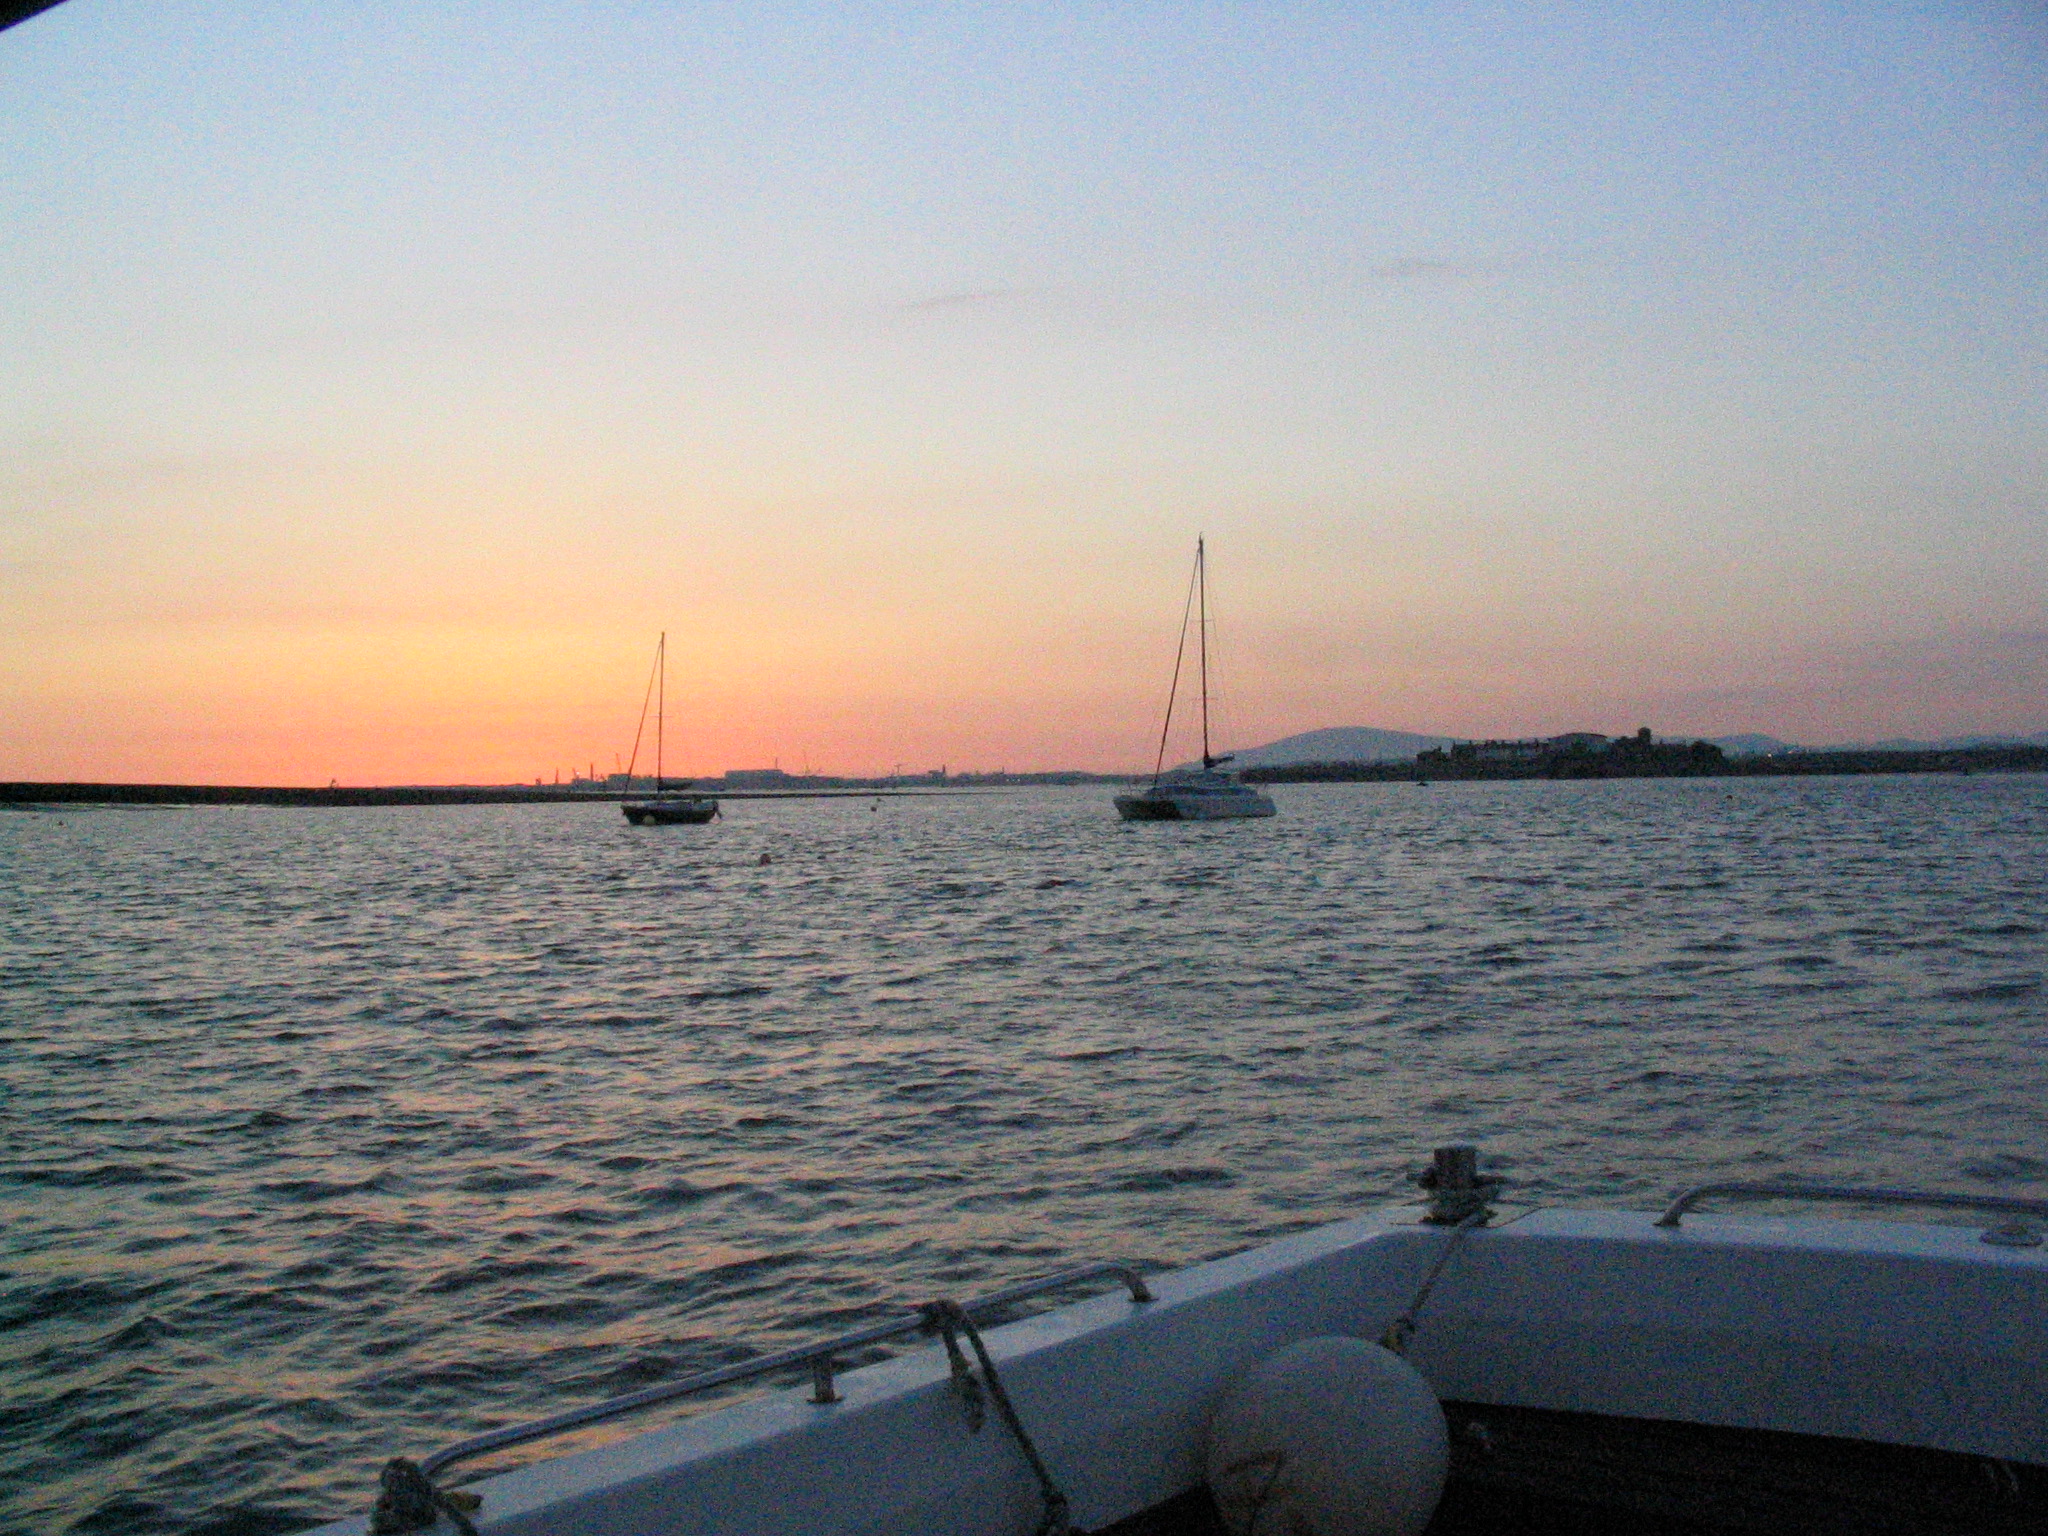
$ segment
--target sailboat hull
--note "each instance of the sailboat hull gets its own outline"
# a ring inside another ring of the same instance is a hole
[[[1117,813],[1124,821],[1181,821],[1260,818],[1276,815],[1276,806],[1271,799],[1241,785],[1226,790],[1198,791],[1158,786],[1141,794],[1115,797]]]
[[[623,815],[633,825],[652,825],[705,824],[721,815],[719,801],[708,798],[691,798],[656,802],[628,802],[622,805]]]

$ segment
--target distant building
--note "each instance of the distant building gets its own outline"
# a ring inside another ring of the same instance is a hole
[[[1581,778],[1621,776],[1683,775],[1719,772],[1724,759],[1721,748],[1708,741],[1658,741],[1646,726],[1631,736],[1612,737],[1592,732],[1569,732],[1552,738],[1458,742],[1445,749],[1426,749],[1415,756],[1415,773],[1453,778],[1503,778],[1526,777]]]
[[[788,787],[796,782],[795,777],[778,768],[727,771],[723,774],[723,782],[729,788],[769,788]]]
[[[1447,751],[1452,761],[1503,764],[1533,764],[1542,762],[1561,753],[1594,753],[1606,748],[1612,738],[1597,732],[1578,731],[1549,738],[1502,739],[1453,743]]]
[[[1456,743],[1448,749],[1451,760],[1490,763],[1538,763],[1556,750],[1548,741],[1541,739],[1503,739]]]

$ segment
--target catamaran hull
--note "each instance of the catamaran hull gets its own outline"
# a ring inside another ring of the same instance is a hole
[[[695,825],[708,823],[722,814],[717,800],[691,800],[659,803],[626,803],[621,807],[626,819],[634,825]]]
[[[1270,817],[1276,814],[1275,802],[1265,796],[1248,791],[1242,794],[1220,795],[1140,795],[1115,797],[1115,805],[1122,820],[1129,821],[1176,821],[1237,819]]]
[[[1606,1427],[1754,1434],[1779,1447],[1859,1446],[1865,1460],[1935,1458],[2014,1507],[1976,1530],[2030,1529],[2048,1458],[2048,1248],[1991,1247],[1971,1228],[1797,1219],[1689,1218],[1682,1228],[1660,1227],[1650,1214],[1543,1211],[1509,1214],[1459,1240],[1401,1210],[1333,1224],[1152,1281],[1150,1301],[1105,1296],[989,1331],[986,1342],[1079,1527],[1094,1530],[1178,1499],[1201,1485],[1205,1426],[1222,1393],[1257,1362],[1297,1340],[1334,1335],[1377,1338],[1446,1257],[1408,1348],[1409,1360],[1452,1409],[1454,1495],[1460,1458],[1483,1478],[1510,1471],[1530,1414],[1539,1429],[1592,1414]],[[1016,1444],[994,1423],[972,1432],[937,1346],[839,1376],[837,1400],[821,1406],[787,1390],[590,1451],[531,1466],[481,1483],[485,1536],[786,1536],[792,1532],[858,1536],[1018,1536],[1035,1528],[1043,1504]],[[1741,1457],[1689,1473],[1698,1497],[1739,1501],[1770,1490]],[[358,1519],[327,1528],[327,1536],[362,1533]]]

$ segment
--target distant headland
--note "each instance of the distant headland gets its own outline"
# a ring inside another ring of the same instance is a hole
[[[1325,759],[1296,755],[1322,737],[1358,736],[1398,740],[1404,732],[1320,731],[1241,754],[1246,781],[1267,783],[1816,775],[1894,773],[2036,771],[2048,769],[2048,743],[2027,740],[1950,743],[1888,743],[1870,746],[1799,748],[1760,735],[1716,739],[1659,739],[1645,726],[1632,735],[1616,737],[1582,730],[1553,737],[1472,741],[1443,738],[1407,738],[1428,743],[1408,755]]]

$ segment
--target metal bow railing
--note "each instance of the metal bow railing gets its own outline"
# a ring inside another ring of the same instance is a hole
[[[1886,1205],[1944,1206],[1982,1210],[2048,1220],[2048,1200],[1996,1196],[1850,1187],[1791,1182],[1773,1183],[1728,1182],[1699,1185],[1680,1194],[1659,1217],[1656,1226],[1680,1228],[1682,1216],[1704,1198],[1717,1197],[1812,1199]],[[1985,1234],[1986,1241],[2007,1246],[2036,1246],[2041,1236],[2014,1222]]]
[[[812,1403],[827,1404],[840,1400],[834,1386],[835,1358],[861,1348],[929,1330],[921,1312],[814,1344],[796,1347],[522,1424],[491,1431],[437,1451],[418,1464],[428,1478],[461,1461],[611,1419],[698,1392],[800,1366],[811,1368]],[[1083,1266],[1000,1290],[965,1303],[963,1309],[971,1319],[1022,1300],[1102,1278],[1114,1277],[1125,1285],[1134,1304],[1153,1300],[1138,1270],[1123,1263],[1105,1262]]]

